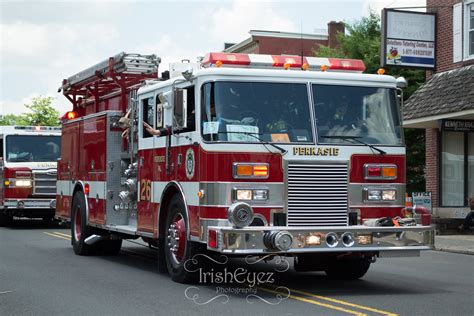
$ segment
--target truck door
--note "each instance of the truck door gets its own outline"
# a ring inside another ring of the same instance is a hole
[[[199,138],[196,132],[196,128],[197,124],[196,119],[196,99],[194,86],[187,86],[176,90],[175,107],[176,120],[181,127],[177,127],[175,135],[172,136],[172,156],[173,158],[175,179],[179,182],[184,192],[189,212],[190,229],[192,234],[198,236],[199,234],[199,217],[198,198],[197,193],[199,190],[199,176],[198,172],[199,156]]]
[[[73,183],[78,177],[79,155],[81,151],[79,149],[79,122],[74,122],[72,123],[64,124],[62,128],[61,147],[61,158],[58,164],[58,174],[57,178],[60,182],[56,210],[57,215],[65,218],[69,218],[72,205],[72,197]]]
[[[141,97],[139,101],[138,156],[138,207],[137,211],[138,231],[153,232],[153,224],[152,192],[154,156],[154,137],[143,128],[143,121],[155,128],[156,127],[155,120],[155,108],[154,95],[150,94]]]

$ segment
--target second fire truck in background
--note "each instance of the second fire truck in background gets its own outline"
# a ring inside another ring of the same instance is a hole
[[[54,218],[56,201],[55,196],[56,190],[57,160],[60,156],[60,147],[61,127],[33,126],[0,126],[0,226],[6,226],[11,224],[14,216],[18,217],[41,218],[48,221]]]

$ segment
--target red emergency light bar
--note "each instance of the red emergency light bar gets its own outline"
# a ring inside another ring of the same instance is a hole
[[[210,53],[205,56],[202,62],[203,67],[207,68],[212,67],[219,67],[223,66],[230,67],[268,68],[276,68],[324,71],[328,70],[333,71],[339,71],[362,72],[367,68],[362,60],[351,59],[329,58],[288,55],[272,55],[250,54],[226,53]]]

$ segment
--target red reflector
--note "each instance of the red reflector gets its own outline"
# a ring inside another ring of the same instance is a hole
[[[89,194],[90,190],[89,184],[85,184],[84,188],[84,192],[87,196]]]
[[[248,54],[221,53],[210,53],[205,56],[205,57],[202,62],[203,65],[215,64],[219,61],[223,64],[228,65],[245,66],[250,65],[250,60]]]
[[[362,72],[366,69],[364,62],[362,60],[350,59],[329,58],[330,64],[330,69],[333,70],[359,71]]]
[[[208,246],[211,248],[217,249],[217,231],[215,230],[209,230],[208,233]]]
[[[380,177],[382,172],[382,168],[380,167],[368,167],[367,170],[367,176],[372,177]]]

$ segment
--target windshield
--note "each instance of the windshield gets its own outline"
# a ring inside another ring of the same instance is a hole
[[[213,82],[204,84],[202,88],[202,132],[204,140],[209,141],[242,142],[258,142],[259,140],[276,143],[299,143],[312,142],[311,117],[309,111],[309,104],[306,84],[284,83],[240,82]]]
[[[60,156],[60,136],[48,136],[16,135],[9,135],[6,140],[6,160],[9,162],[55,162]]]
[[[402,145],[401,132],[401,127],[396,99],[395,89],[368,87],[313,84],[313,96],[316,120],[318,139],[318,143],[333,143],[356,144],[353,139],[355,136],[359,140],[369,144],[398,145]]]

